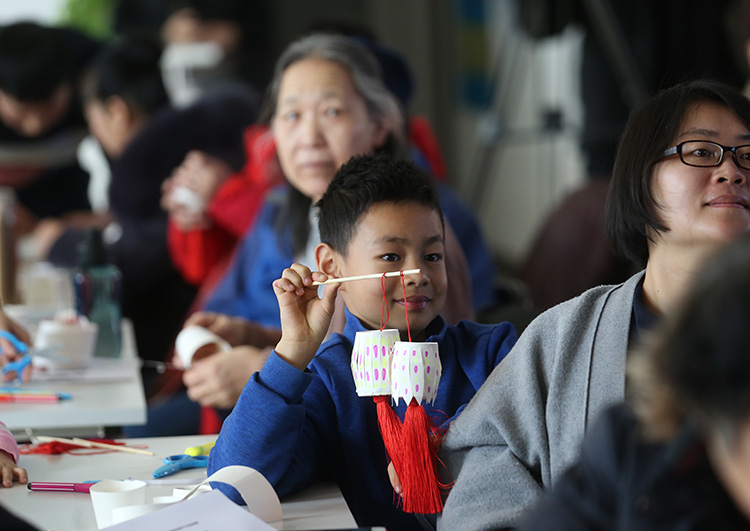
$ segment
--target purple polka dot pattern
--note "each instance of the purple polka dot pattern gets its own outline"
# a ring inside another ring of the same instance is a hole
[[[390,378],[392,382],[394,398],[403,398],[407,404],[413,398],[420,402],[433,402],[438,389],[441,367],[437,343],[415,343],[398,341],[394,346],[392,358]]]
[[[394,344],[400,339],[398,330],[377,331],[362,331],[356,333],[351,359],[351,368],[356,390],[358,396],[368,396],[391,395],[390,363]]]

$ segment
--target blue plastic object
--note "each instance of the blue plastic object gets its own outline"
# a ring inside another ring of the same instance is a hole
[[[14,347],[18,353],[25,354],[22,358],[7,364],[2,367],[2,374],[5,374],[9,372],[16,371],[18,383],[22,381],[22,372],[31,362],[31,357],[28,353],[28,346],[11,333],[0,329],[0,337],[8,340]]]
[[[208,458],[207,456],[192,456],[185,454],[179,454],[164,458],[164,464],[153,472],[153,478],[159,478],[167,476],[184,469],[193,468],[201,468],[207,466]]]

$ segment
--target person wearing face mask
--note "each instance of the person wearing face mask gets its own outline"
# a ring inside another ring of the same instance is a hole
[[[608,198],[607,221],[609,237],[617,249],[646,268],[622,284],[594,288],[543,313],[529,325],[511,352],[498,366],[443,439],[442,457],[450,473],[445,482],[454,482],[438,526],[447,529],[498,529],[516,526],[544,488],[553,484],[577,456],[579,445],[590,423],[609,405],[623,400],[625,389],[625,362],[628,349],[662,317],[674,312],[685,289],[691,285],[702,262],[722,244],[750,231],[750,102],[739,91],[719,83],[700,80],[671,87],[645,102],[633,112],[621,139]]]

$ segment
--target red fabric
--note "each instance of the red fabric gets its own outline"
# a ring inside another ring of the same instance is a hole
[[[408,132],[409,140],[425,157],[430,165],[433,178],[438,181],[445,182],[447,178],[446,166],[443,158],[442,153],[429,121],[426,117],[412,117],[409,121],[409,130]]]
[[[406,410],[402,434],[401,446],[403,467],[398,473],[402,488],[403,510],[410,513],[427,514],[434,514],[442,512],[443,506],[439,478],[437,470],[437,455],[438,441],[433,437],[434,433],[430,420],[425,409],[413,398]]]
[[[24,455],[35,454],[45,454],[54,455],[66,453],[77,455],[93,455],[105,453],[114,452],[115,450],[96,448],[83,447],[80,445],[66,443],[59,441],[51,441],[43,443],[23,445],[19,449],[19,453]],[[120,446],[124,446],[125,443],[109,439],[89,438],[90,441]]]
[[[216,434],[220,432],[223,422],[214,408],[206,407],[202,407],[200,417],[200,434]]]
[[[197,285],[203,285],[207,278],[217,278],[221,275],[212,274],[217,265],[225,266],[226,262],[225,258],[231,254],[241,238],[252,224],[261,207],[267,190],[282,180],[275,154],[275,144],[266,126],[252,126],[245,131],[244,136],[246,163],[240,172],[232,175],[221,185],[209,204],[208,211],[212,224],[210,228],[184,231],[170,222],[168,229],[168,244],[171,257],[176,267],[187,281]]]

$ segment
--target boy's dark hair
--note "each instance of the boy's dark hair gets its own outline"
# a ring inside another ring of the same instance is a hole
[[[386,154],[356,156],[351,159],[338,170],[324,195],[316,204],[318,210],[321,241],[329,245],[341,255],[346,256],[349,244],[356,230],[359,220],[373,205],[384,202],[395,203],[411,202],[420,204],[437,212],[443,225],[443,216],[436,190],[431,179],[409,161],[398,159]]]
[[[750,357],[747,352],[750,340],[750,284],[750,234],[746,234],[713,256],[696,276],[693,286],[678,312],[667,322],[649,349],[644,349],[635,360],[642,360],[640,378],[634,382],[642,392],[638,395],[640,411],[650,431],[658,433],[668,427],[673,432],[689,420],[731,441],[736,430],[742,427],[750,417]],[[635,378],[640,373],[630,371]]]
[[[72,51],[61,29],[42,26],[32,22],[23,22],[8,25],[0,28],[0,89],[8,95],[20,101],[43,101],[48,99],[64,84],[73,80],[75,75]]]
[[[607,229],[610,240],[615,249],[641,266],[645,265],[648,258],[648,228],[659,232],[670,230],[660,221],[658,213],[659,207],[651,194],[650,187],[654,164],[660,160],[664,151],[672,146],[687,112],[695,105],[708,102],[718,104],[728,109],[746,126],[750,129],[750,101],[737,89],[715,81],[697,80],[674,86],[663,91],[646,101],[633,111],[622,135],[615,162],[607,203]]]
[[[85,76],[83,90],[85,99],[92,99],[103,101],[112,96],[119,96],[132,108],[143,114],[148,115],[169,102],[163,82],[159,63],[162,50],[160,42],[155,38],[147,34],[132,34],[121,38],[109,45],[97,55]]]

